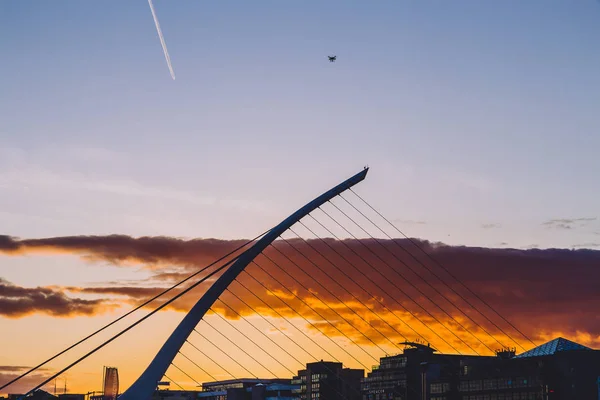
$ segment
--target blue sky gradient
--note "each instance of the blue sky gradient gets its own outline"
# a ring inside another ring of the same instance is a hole
[[[311,197],[369,164],[373,170],[359,191],[412,235],[456,244],[561,247],[600,243],[600,221],[592,219],[578,229],[550,229],[542,223],[556,218],[593,218],[598,217],[600,125],[597,109],[600,102],[600,4],[595,1],[291,1],[154,1],[177,78],[170,80],[147,1],[53,2],[23,0],[0,3],[0,51],[3,55],[0,106],[0,221],[3,233],[24,237],[117,233],[151,235],[249,237],[272,225]],[[327,54],[338,54],[338,63],[327,63]],[[483,224],[498,224],[499,228],[483,229]]]

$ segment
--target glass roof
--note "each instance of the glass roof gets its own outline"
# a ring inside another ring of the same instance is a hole
[[[560,337],[536,347],[528,351],[523,353],[516,356],[516,358],[520,358],[542,356],[552,355],[558,352],[568,351],[575,350],[592,350],[592,349],[577,343],[568,340]]]

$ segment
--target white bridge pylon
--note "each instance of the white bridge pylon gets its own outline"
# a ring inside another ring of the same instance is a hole
[[[368,171],[367,167],[360,172],[319,196],[296,211],[267,233],[250,248],[240,255],[237,259],[219,278],[196,303],[168,338],[149,365],[133,384],[120,396],[118,400],[149,400],[154,392],[158,383],[163,377],[176,355],[196,326],[219,297],[242,271],[257,256],[276,239],[298,221],[328,201],[364,180]]]

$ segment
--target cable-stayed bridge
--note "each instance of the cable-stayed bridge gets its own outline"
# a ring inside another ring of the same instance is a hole
[[[275,226],[143,303],[139,306],[0,387],[4,389],[51,362],[142,308],[146,309],[159,302],[159,306],[35,386],[27,394],[33,393],[124,335],[146,334],[138,326],[169,305],[204,288],[203,293],[136,380],[118,398],[124,400],[143,400],[151,397],[159,382],[167,380],[182,388],[199,385],[206,380],[218,381],[217,377],[291,377],[309,362],[325,359],[368,371],[383,356],[401,351],[400,342],[419,340],[445,353],[456,354],[493,354],[497,348],[515,347],[524,350],[534,344],[531,340],[434,257],[429,249],[406,235],[353,189],[367,177],[368,167],[315,198]],[[172,376],[184,377],[181,383]]]

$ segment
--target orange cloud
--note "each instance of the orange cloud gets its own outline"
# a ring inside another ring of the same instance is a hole
[[[92,236],[72,236],[36,239],[20,239],[5,235],[0,235],[0,254],[11,255],[19,255],[41,253],[56,253],[77,255],[92,261],[106,261],[116,265],[143,264],[152,267],[168,265],[191,266],[202,266],[243,244],[246,240],[193,239],[187,240],[169,237],[142,237],[136,238],[124,235]]]
[[[213,307],[215,311],[232,320],[259,314],[269,318],[306,318],[303,324],[310,332],[322,331],[333,337],[347,336],[361,345],[381,345],[421,336],[444,351],[452,351],[488,353],[502,344],[515,346],[514,342],[498,329],[497,325],[526,348],[532,346],[513,329],[420,252],[407,240],[325,240],[294,240],[277,242],[245,270]],[[588,345],[600,344],[600,323],[595,317],[599,302],[595,283],[600,277],[600,252],[589,250],[527,250],[456,247],[419,241],[420,245],[463,282],[532,339],[540,342],[550,334],[584,338]],[[161,283],[171,283],[245,242],[210,239],[185,240],[163,237],[133,238],[121,235],[17,240],[6,236],[0,238],[0,252],[9,255],[40,251],[68,252],[86,258],[116,263],[135,262],[159,266],[170,265],[169,271],[155,271],[152,288],[117,284],[111,286],[63,289],[73,292],[106,296],[112,300],[135,305],[165,289]],[[207,282],[172,304],[169,309],[187,311],[209,286]],[[469,304],[476,305],[493,323],[476,312]],[[452,290],[437,279],[431,271],[451,285]]]
[[[17,318],[36,313],[40,313],[60,317],[67,317],[77,315],[94,315],[100,311],[104,312],[116,306],[104,300],[88,300],[68,297],[63,292],[49,288],[40,287],[32,288],[26,288],[14,285],[0,278],[0,315],[11,318]]]

